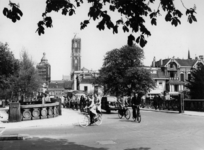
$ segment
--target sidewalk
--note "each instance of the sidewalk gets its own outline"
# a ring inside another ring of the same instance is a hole
[[[194,111],[184,111],[184,113],[179,113],[179,111],[165,110],[157,110],[149,108],[141,108],[141,110],[151,111],[164,112],[168,112],[177,113],[183,115],[193,116],[197,116],[204,117],[204,112]]]
[[[3,118],[0,117],[0,135],[1,133],[1,129],[6,128],[6,129],[11,128],[34,127],[40,127],[63,126],[71,126],[77,124],[78,124],[78,119],[81,115],[82,114],[78,111],[74,111],[70,109],[68,109],[62,108],[62,115],[54,118],[41,119],[37,120],[32,120],[17,122],[7,122],[8,120],[8,113],[7,115],[6,110],[9,108],[3,108],[5,109],[0,108],[0,116],[2,116]]]

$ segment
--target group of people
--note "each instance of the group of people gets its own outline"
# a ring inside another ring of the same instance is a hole
[[[133,93],[132,99],[131,97],[126,98],[122,96],[118,97],[118,102],[120,105],[119,104],[121,111],[122,109],[122,111],[124,114],[127,108],[125,107],[127,106],[132,106],[132,111],[133,109],[132,113],[132,117],[135,118],[136,118],[136,116],[140,114],[140,109],[139,107],[142,101],[142,98],[144,94],[141,92],[137,93]]]
[[[93,122],[95,116],[97,116],[97,113],[101,113],[101,99],[99,95],[98,94],[90,95],[92,94],[88,95],[87,95],[83,94],[85,95],[72,95],[68,96],[67,101],[65,101],[65,106],[68,108],[76,109],[76,110],[80,109],[82,111],[87,111],[88,108],[90,115],[90,121],[91,119],[90,123],[93,124],[94,120]]]

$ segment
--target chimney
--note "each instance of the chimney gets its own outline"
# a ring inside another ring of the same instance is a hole
[[[155,56],[153,59],[152,66],[153,67],[155,67],[156,60]]]
[[[202,54],[201,56],[200,54],[199,59],[203,61],[204,60],[204,56]]]
[[[161,66],[163,66],[163,60],[161,58],[160,61]]]

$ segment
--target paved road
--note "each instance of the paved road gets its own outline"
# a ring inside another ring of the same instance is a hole
[[[154,150],[204,150],[204,117],[194,116],[189,116],[180,114],[173,112],[142,111],[142,123],[136,123],[131,120],[127,121],[126,119],[118,119],[117,113],[107,114],[103,114],[103,124],[100,126],[94,126],[83,128],[76,124],[73,126],[56,128],[36,128],[20,129],[16,130],[12,129],[4,131],[4,134],[29,134],[31,137],[28,139],[21,141],[10,141],[0,142],[0,150],[28,150],[26,149],[35,150],[47,149],[54,150],[72,150],[76,149],[89,150]]]

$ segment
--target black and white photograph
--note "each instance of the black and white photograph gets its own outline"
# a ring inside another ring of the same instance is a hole
[[[0,150],[140,150],[204,150],[204,22],[204,1],[200,0],[0,0]]]

